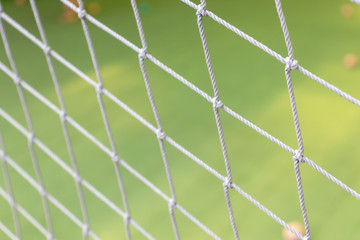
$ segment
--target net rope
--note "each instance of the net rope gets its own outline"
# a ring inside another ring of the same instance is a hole
[[[49,44],[38,11],[35,0],[30,0],[32,10],[41,39],[35,36],[4,12],[0,1],[0,32],[10,67],[0,61],[0,69],[13,80],[17,90],[26,120],[27,126],[23,126],[0,107],[0,116],[14,127],[28,139],[28,145],[36,175],[35,180],[8,155],[5,148],[5,143],[0,130],[0,151],[2,170],[5,180],[6,189],[0,188],[0,194],[9,204],[12,210],[15,228],[15,233],[11,232],[8,227],[0,221],[0,229],[11,239],[21,239],[21,233],[19,219],[19,214],[25,218],[48,239],[55,239],[49,205],[51,203],[82,229],[83,239],[100,239],[91,229],[87,212],[87,207],[83,193],[83,189],[87,189],[107,206],[123,218],[127,239],[132,239],[130,224],[148,239],[155,239],[152,235],[142,227],[132,218],[121,172],[124,169],[138,179],[155,193],[168,203],[170,220],[172,224],[175,238],[181,239],[174,211],[181,213],[215,240],[221,238],[177,202],[176,195],[164,143],[167,142],[221,181],[223,188],[231,225],[235,239],[240,239],[229,193],[232,188],[285,228],[292,232],[300,239],[311,240],[310,224],[307,215],[301,177],[300,163],[306,163],[360,201],[360,194],[332,175],[304,155],[304,149],[291,76],[291,71],[296,70],[348,101],[360,107],[360,101],[302,67],[294,57],[294,53],[280,0],[274,0],[289,56],[284,57],[242,31],[206,9],[206,0],[201,0],[199,6],[189,0],[179,0],[196,11],[197,23],[204,52],[205,59],[213,91],[213,97],[200,89],[149,53],[145,36],[136,1],[130,0],[140,37],[141,47],[137,46],[87,13],[84,8],[83,0],[78,0],[78,7],[68,0],[58,0],[77,13],[81,23],[96,76],[96,80],[92,79],[54,50]],[[221,101],[211,61],[203,24],[203,17],[209,18],[218,23],[267,53],[285,65],[285,77],[288,89],[298,144],[298,148],[294,149],[229,108]],[[220,111],[229,114],[285,150],[291,154],[298,188],[299,200],[306,232],[304,237],[292,228],[284,221],[239,187],[232,179],[230,162],[227,152],[220,116]],[[159,67],[212,104],[227,175],[224,176],[182,146],[164,132],[153,95],[145,64],[147,60],[152,62]],[[115,96],[103,86],[102,78],[89,30],[87,24],[92,24],[116,39],[133,50],[138,54],[139,64],[143,77],[148,97],[156,123],[156,127]],[[104,104],[104,96],[123,109],[157,136],[160,149],[171,195],[167,195],[132,167],[124,160],[118,154]],[[57,61],[95,88],[97,98],[110,145],[109,148],[68,115],[55,70],[53,60]],[[113,163],[122,199],[124,210],[120,208],[81,176],[67,126],[71,126],[87,138],[108,156]],[[4,26],[4,22],[18,31],[37,46],[43,50],[60,105],[60,108],[45,97],[19,76]],[[35,135],[24,91],[32,95],[59,116],[72,166],[68,165]],[[34,148],[35,145],[74,179],[81,208],[82,220],[77,217],[46,190]],[[47,226],[42,225],[16,202],[9,175],[8,166],[13,169],[38,191],[42,199],[42,204]],[[357,4],[357,0],[351,0]]]

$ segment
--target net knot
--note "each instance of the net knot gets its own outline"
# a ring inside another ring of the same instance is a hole
[[[119,163],[120,161],[120,159],[118,155],[116,154],[118,153],[113,153],[112,159],[114,163]]]
[[[49,233],[47,239],[50,240],[54,240],[54,237],[52,233]]]
[[[205,10],[206,6],[206,2],[205,1],[203,2],[202,3],[198,5],[196,13],[196,15],[203,17],[207,16],[206,9]]]
[[[85,18],[86,16],[86,10],[84,9],[80,9],[78,13],[78,17],[81,19]]]
[[[138,55],[141,60],[143,60],[147,59],[147,49],[142,48],[141,50],[140,48],[139,54],[140,55]]]
[[[80,175],[79,174],[75,174],[74,178],[77,183],[80,183],[82,180]]]
[[[46,188],[41,187],[39,191],[41,196],[45,198],[47,198],[47,193],[45,189]]]
[[[46,55],[49,55],[51,51],[51,50],[50,46],[46,44],[46,45],[43,46],[43,50]]]
[[[15,202],[14,198],[11,197],[9,200],[11,207],[17,208],[15,207],[17,207],[16,200]]]
[[[156,133],[158,138],[158,139],[162,140],[165,139],[166,135],[165,134],[162,130],[163,129],[157,129]]]
[[[34,133],[30,133],[28,136],[28,140],[32,145],[33,141],[34,143],[35,137]]]
[[[176,205],[176,200],[175,199],[171,199],[168,204],[170,210],[174,209]]]
[[[130,215],[127,213],[125,214],[124,215],[124,222],[127,224],[129,224],[131,219]]]
[[[286,69],[293,70],[293,69],[297,69],[299,67],[298,62],[297,60],[293,58],[288,56],[288,57],[285,58]]]
[[[212,98],[213,107],[216,109],[221,108],[223,107],[223,103],[216,97]]]
[[[103,87],[102,83],[98,83],[96,86],[96,91],[98,94],[102,94],[103,92]]]
[[[227,177],[226,177],[223,183],[223,186],[228,189],[232,188],[232,184],[230,179]]]
[[[18,86],[21,86],[21,81],[18,75],[16,75],[14,79],[14,83]]]
[[[84,236],[87,236],[89,234],[90,230],[90,229],[89,225],[85,224],[84,224],[83,228],[83,232]]]
[[[60,112],[60,117],[62,121],[65,121],[67,116],[67,114],[64,110]]]
[[[303,155],[299,150],[295,150],[295,155],[293,156],[293,160],[296,161],[297,161],[304,163],[305,162],[303,156]]]

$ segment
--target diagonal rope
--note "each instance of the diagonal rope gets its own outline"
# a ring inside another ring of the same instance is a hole
[[[23,91],[21,84],[21,80],[19,77],[18,71],[12,54],[6,34],[5,29],[2,23],[2,15],[0,15],[0,34],[2,37],[3,42],[6,54],[11,66],[15,76],[13,79],[18,93],[23,110],[30,133],[27,137],[28,137],[28,145],[30,152],[33,165],[37,178],[37,179],[40,184],[41,188],[39,193],[40,193],[42,200],[45,217],[49,234],[47,237],[48,240],[53,240],[54,238],[53,233],[53,229],[49,206],[47,193],[37,158],[33,143],[35,136],[34,130],[32,122],[29,111]],[[2,4],[0,0],[0,14],[2,11]]]
[[[282,220],[235,184],[233,183],[233,188],[265,213],[281,225],[296,235],[302,237],[298,233]],[[167,136],[166,140],[185,155],[201,166],[223,182],[225,182],[226,178],[217,172],[173,140]],[[74,121],[71,117],[67,116],[66,119],[71,125],[86,137],[108,155],[111,156],[111,151],[104,145],[87,131],[80,125]],[[22,81],[23,88],[51,109],[58,114],[62,113],[58,108],[29,85],[26,82]],[[124,166],[127,170],[135,176],[169,203],[169,198],[157,188],[123,161],[119,163]],[[74,177],[74,175],[64,163],[42,143],[35,138],[35,142],[39,147],[41,149],[61,167]],[[305,160],[314,166],[316,166],[318,171],[322,171],[323,174],[333,178],[332,180],[338,184],[342,184],[347,187],[349,192],[355,196],[360,200],[360,195],[337,179],[315,164],[308,159]],[[28,135],[28,132],[12,118],[0,109],[0,115],[6,119],[10,123],[26,136]],[[186,212],[181,212],[216,240],[219,238],[215,235],[195,218],[185,211]],[[8,69],[0,62],[0,69],[2,70],[11,77],[14,77]],[[105,199],[98,193],[94,193],[93,188],[89,188],[85,185],[83,185],[101,199]],[[115,211],[119,212],[114,206],[113,204],[108,204],[108,201],[103,201]],[[179,210],[182,211],[183,208],[177,205]]]
[[[155,58],[151,55],[145,52],[115,32],[86,13],[81,6],[78,8],[67,0],[60,0],[79,14],[83,25],[86,25],[84,18],[106,32],[154,63],[204,98],[216,106],[218,102],[212,100],[214,99]],[[93,86],[102,94],[108,97],[156,134],[159,133],[156,128],[108,91],[102,87],[100,72],[98,70],[95,54],[92,45],[90,36],[84,27],[85,35],[87,39],[95,70],[98,75],[99,84],[95,82],[70,63],[63,58],[53,50],[49,50],[49,54],[83,79]],[[307,158],[301,155],[296,151],[285,144],[265,131],[225,106],[220,104],[224,111],[228,113],[295,156],[295,171],[299,177],[300,173],[297,159],[301,159],[323,175],[360,200],[360,195],[355,191],[349,187]],[[283,224],[281,219],[275,219],[276,215],[273,214],[254,199],[249,196],[233,183],[229,182],[228,179],[218,173],[213,169],[166,135],[165,140],[219,179],[223,182],[224,187],[233,188],[242,195],[279,223],[290,230],[290,227]],[[284,58],[280,55],[225,21],[218,17],[214,14],[206,10],[205,5],[201,14],[206,15],[263,50],[284,64],[291,70],[294,62],[289,62],[289,58]],[[349,101],[360,107],[360,101],[345,93],[339,89],[300,66],[296,68],[305,75],[317,82]],[[0,9],[0,21],[3,19],[23,34],[37,45],[45,49],[47,45],[40,41],[25,29],[13,20]],[[94,137],[68,116],[64,116],[65,120],[88,138],[111,157],[113,157],[113,152],[102,144],[99,140]],[[133,169],[120,159],[120,164],[166,200],[168,203],[171,199],[165,195],[147,180],[140,175]],[[38,99],[43,102],[60,115],[62,111],[40,95],[25,83],[21,81],[19,85],[23,88],[27,87],[27,89],[30,93],[35,94]],[[185,211],[179,205],[175,205],[176,208],[211,236],[216,239],[216,235],[212,235],[210,230],[205,227]],[[16,70],[12,73],[1,63],[0,68],[15,80],[18,78]],[[197,10],[199,10],[197,5],[187,0],[182,0],[183,2]],[[293,230],[294,234],[303,240],[303,238]],[[111,131],[109,127],[108,136]],[[26,137],[31,133],[26,133]],[[113,145],[113,140],[109,142]],[[296,181],[301,182],[301,178]],[[289,90],[290,96],[292,91]],[[300,191],[301,186],[298,185]],[[299,150],[304,148],[299,147]],[[299,134],[297,136],[299,140]]]
[[[21,231],[18,213],[16,206],[17,206],[17,202],[15,200],[13,189],[11,182],[10,175],[9,175],[7,163],[6,158],[6,154],[4,141],[2,136],[1,127],[0,129],[0,150],[2,150],[2,154],[0,155],[0,159],[2,167],[2,169],[6,185],[7,190],[9,197],[9,203],[12,210],[13,221],[15,226],[16,237],[17,239],[21,239]]]
[[[178,144],[169,137],[165,139],[180,151],[224,182],[224,178],[218,173],[184,148]],[[360,200],[360,195],[356,192],[330,174],[305,157],[305,161],[316,170],[348,192],[358,199]],[[144,119],[123,103],[104,89],[105,96],[107,92],[107,96],[113,100],[121,107],[155,133],[156,133],[156,128],[154,127]],[[86,131],[69,117],[67,115],[67,119],[71,124],[100,148],[109,155],[111,155],[111,151],[107,149],[104,145]],[[97,85],[83,73],[53,51],[52,52],[52,56],[71,69],[75,73],[93,86]],[[59,114],[60,110],[59,110],[45,98],[24,82],[22,81],[23,87],[54,111]],[[39,46],[42,44],[28,32],[6,15],[4,14],[5,19],[14,25],[18,30],[22,32]],[[289,229],[286,225],[273,216],[275,215],[268,212],[270,211],[265,211],[258,202],[254,199],[249,198],[244,192],[238,191],[242,195],[257,206],[276,221],[285,227]],[[281,143],[283,148],[295,156],[295,151],[277,139]],[[0,64],[1,69],[12,78],[15,76],[2,64]],[[253,125],[254,129],[265,136],[270,135],[261,129]],[[253,124],[246,120],[242,119],[247,124]],[[232,112],[236,117],[242,117],[233,112]]]
[[[168,196],[128,164],[124,160],[120,159],[120,164],[130,173],[146,185],[168,203],[171,199]],[[75,177],[73,170],[68,166],[54,153],[43,143],[35,137],[34,143],[45,153],[61,167],[66,171],[73,177]],[[95,195],[107,205],[120,215],[124,217],[126,214],[117,207],[109,200],[85,180],[81,180],[82,184],[90,191]],[[215,239],[221,239],[198,220],[184,209],[181,205],[177,204],[175,207],[210,236]],[[2,117],[15,127],[19,131],[26,136],[30,133],[13,118],[0,108],[0,116]],[[130,223],[134,226],[141,232],[149,239],[155,239],[143,229],[132,219],[130,219]],[[98,145],[100,149],[104,151],[107,155],[111,156],[112,154],[110,149],[103,145]],[[85,130],[81,129],[82,133],[86,132],[87,134],[83,134],[96,144],[100,144]],[[79,126],[74,124],[74,120],[67,119],[76,129],[80,131]]]
[[[297,139],[298,143],[298,149],[295,156],[293,158],[294,162],[294,166],[297,184],[298,190],[299,199],[303,217],[305,227],[306,235],[306,240],[311,240],[310,224],[307,215],[301,177],[299,162],[303,162],[302,158],[304,154],[304,149],[299,119],[298,114],[292,82],[291,75],[291,70],[298,68],[298,62],[294,58],[294,54],[285,18],[280,0],[275,0],[277,10],[281,25],[285,40],[286,46],[288,50],[288,57],[286,58],[285,75],[287,83],[290,99],[296,132]]]
[[[218,132],[220,141],[226,169],[227,177],[223,185],[225,197],[230,218],[231,225],[234,233],[235,239],[239,239],[238,231],[236,225],[230,198],[229,193],[229,189],[231,188],[232,178],[231,168],[230,165],[224,137],[223,130],[219,113],[219,108],[224,107],[219,97],[219,93],[215,77],[213,70],[211,61],[204,29],[203,24],[203,19],[206,15],[206,0],[202,0],[198,8],[196,13],[197,17],[197,22],[204,51],[206,62],[212,85],[214,93],[213,102],[213,109],[215,117]]]
[[[101,74],[99,68],[95,52],[87,24],[85,20],[87,15],[85,10],[84,5],[82,0],[77,0],[79,7],[78,16],[81,22],[87,43],[89,50],[94,69],[97,77],[98,82],[96,88],[97,97],[102,115],[107,134],[110,142],[113,154],[112,157],[113,162],[117,178],[118,183],[120,190],[124,207],[126,211],[126,215],[124,217],[124,223],[128,240],[132,239],[131,238],[131,233],[129,228],[131,216],[124,185],[121,174],[119,164],[120,159],[117,152],[116,146],[110,126],[104,104],[103,99],[103,83]]]
[[[76,177],[76,172],[70,167],[43,143],[39,139],[35,138],[34,143],[51,159],[57,164],[72,177],[75,179]],[[80,183],[88,190],[115,212],[124,218],[126,214],[98,190],[88,182],[84,179],[80,179]],[[12,125],[26,137],[29,133],[25,128],[9,115],[0,108],[0,115]],[[155,239],[145,230],[135,221],[131,218],[130,223],[140,232],[148,239]],[[108,148],[106,153],[111,157],[111,152]],[[8,159],[6,160],[11,161],[14,167],[15,162]],[[124,167],[127,169],[132,168],[129,166]]]
[[[21,238],[19,238],[13,233],[0,221],[0,230],[4,233],[12,240],[18,240]]]
[[[296,151],[283,142],[270,134],[258,126],[243,117],[225,105],[224,104],[223,110],[233,117],[237,119],[269,140],[293,155],[296,155]],[[212,98],[206,93],[166,66],[151,55],[147,54],[148,59],[152,61],[167,72],[194,91],[209,102],[212,103]],[[102,93],[153,132],[156,133],[156,128],[145,119],[106,89],[104,88]],[[51,56],[92,86],[96,88],[96,82],[56,52],[53,50],[50,52]],[[38,39],[4,12],[0,13],[3,19],[31,41],[41,48],[44,46],[39,39]],[[360,194],[355,191],[337,179],[313,162],[308,162],[304,156],[305,161],[312,167],[356,198],[360,200]],[[213,173],[217,178],[221,179],[217,173],[206,164],[198,159],[184,148],[167,136],[165,140],[187,156],[209,171]],[[2,64],[0,64],[1,69],[13,78],[13,74]],[[299,71],[307,71],[307,74],[313,74],[299,66]],[[46,102],[46,100],[37,94],[37,95],[41,100]],[[96,142],[98,146],[100,145],[97,139],[91,139]],[[55,111],[58,111],[51,105],[47,105]],[[326,82],[318,77],[317,81],[322,81]],[[87,19],[90,19],[90,15],[87,15]],[[135,51],[141,51],[137,47]],[[333,87],[336,88],[330,84],[329,88]],[[360,100],[354,100],[359,101],[359,107],[360,105]],[[81,129],[80,125],[76,126]],[[60,0],[65,2],[67,0]]]
[[[47,236],[50,234],[36,219],[31,216],[31,214],[26,211],[23,207],[19,205],[15,205],[16,210],[30,223],[42,234],[45,236]],[[1,186],[0,188],[0,196],[10,203],[11,201],[11,197]],[[18,238],[17,240],[19,240]]]
[[[294,230],[282,220],[269,210],[245,192],[235,184],[233,182],[232,187],[238,192],[273,219],[284,227],[292,232],[297,236],[301,236]],[[169,137],[165,139],[176,148],[198,164],[215,176],[220,180],[224,182],[226,178],[217,172],[205,163],[189,152]],[[111,151],[78,124],[71,118],[67,115],[66,119],[71,125],[85,136],[107,154],[111,156]],[[23,86],[25,90],[26,90],[55,112],[60,115],[60,110],[53,104],[34,89],[22,81]],[[165,195],[158,189],[128,165],[124,161],[120,163],[135,176],[148,186],[155,192],[161,196],[164,200],[169,201],[169,198]],[[13,125],[26,136],[28,134],[26,130],[22,127],[13,119],[9,115],[4,112],[0,109],[0,115]],[[59,159],[55,157],[53,153],[41,143],[39,143],[35,138],[35,143],[53,159],[57,159],[57,163],[64,168],[64,164],[59,163]],[[219,238],[210,231],[203,225],[198,225],[199,220],[194,221],[195,217],[191,217],[190,220],[191,220],[216,240]],[[9,70],[0,63],[0,68],[7,74],[11,77],[13,77]],[[348,189],[349,191],[353,191],[352,195],[353,194],[358,194],[349,187]],[[333,181],[337,180],[339,185],[343,183],[335,178],[334,177]],[[319,169],[327,173],[327,172],[319,167]],[[180,211],[183,208],[177,207]],[[360,199],[360,195],[358,195],[358,199]]]
[[[232,182],[232,187],[238,192],[260,209],[272,218],[277,222],[290,231],[301,238],[301,235],[298,233],[282,220],[273,213],[252,197],[235,184]],[[171,199],[149,181],[129,165],[125,161],[121,160],[120,163],[123,167],[137,178],[146,185],[157,194],[166,201],[169,202]],[[39,140],[36,137],[33,142],[56,163],[73,177],[75,177],[74,171],[69,167],[56,155],[44,144]],[[103,195],[85,180],[82,180],[81,183],[91,192],[101,200],[108,206],[120,215],[124,217],[124,213],[111,202]],[[184,209],[181,205],[177,204],[176,208],[197,225],[205,232],[214,239],[220,239],[220,238],[193,216]],[[26,136],[30,133],[14,119],[5,112],[0,108],[0,115],[11,124],[24,135]],[[149,236],[149,234],[143,234],[147,232],[141,228],[131,219],[131,223],[145,236]],[[108,148],[103,145],[98,145],[100,149],[110,156],[111,156],[111,152]],[[68,119],[70,124],[72,124],[77,129],[76,125],[74,124],[73,120]],[[218,173],[217,173],[224,182],[226,178]],[[95,143],[93,144],[98,144],[92,137],[88,138]],[[87,130],[82,129],[82,133]],[[151,237],[146,237],[149,239],[154,239]],[[87,133],[90,137],[89,133]]]
[[[61,108],[62,114],[59,116],[67,146],[68,152],[74,169],[76,173],[76,177],[74,178],[81,209],[85,225],[83,229],[83,237],[85,240],[88,239],[88,236],[90,228],[87,210],[84,196],[80,181],[80,174],[78,164],[75,156],[70,137],[65,117],[67,113],[63,97],[60,88],[59,84],[52,61],[50,54],[51,50],[50,46],[48,44],[47,38],[43,27],[41,21],[38,10],[36,5],[35,0],[30,0],[31,7],[34,15],[38,30],[40,32],[42,43],[43,41],[44,45],[43,51],[48,65],[49,70],[56,92]]]
[[[229,112],[229,114],[235,117],[256,131],[294,155],[295,155],[295,151],[285,144],[272,136],[263,130],[234,112],[230,109],[224,106],[224,110]],[[360,200],[360,195],[355,191],[349,187],[307,158],[304,158],[306,162],[316,170],[332,181],[355,197]],[[105,89],[103,93],[111,99],[135,118],[155,133],[157,129],[122,102]],[[218,178],[222,180],[222,176],[220,175],[206,164],[199,159],[184,148],[175,142],[169,137],[165,139],[176,148],[198,164],[213,174]],[[52,56],[57,60],[91,85],[95,87],[97,85],[90,78],[54,51],[51,51]],[[25,29],[11,18],[4,13],[1,13],[4,20],[5,20],[38,46],[42,46],[41,42]],[[74,122],[70,117],[68,121],[74,125],[78,130],[106,152],[107,150],[99,141],[82,129],[82,127]],[[45,103],[56,112],[59,112],[56,108],[34,90],[23,82],[24,87],[27,87],[27,89],[44,103]],[[256,204],[256,200],[252,199],[254,204],[280,224],[287,228],[287,227],[272,215],[265,211]],[[4,72],[10,76],[14,75],[3,65],[0,66]],[[191,87],[192,85],[183,78],[177,78],[184,80],[185,85],[187,82]],[[165,68],[167,72],[173,72],[170,68]],[[251,201],[247,196],[240,192],[239,192],[250,201]],[[201,95],[208,100],[212,98]],[[202,90],[197,88],[198,92]],[[151,57],[150,53],[148,57]],[[179,75],[174,75],[178,77]]]
[[[254,124],[243,117],[225,105],[224,104],[223,110],[232,116],[245,124],[254,130],[279,146],[294,155],[293,150],[283,142],[273,136]],[[206,93],[166,66],[151,55],[147,54],[148,59],[156,64],[184,84],[197,93],[209,102],[212,103],[212,98]],[[104,88],[102,93],[115,103],[122,108],[139,121],[144,125],[155,133],[156,133],[156,128],[153,126],[141,116],[135,112],[106,89]],[[50,53],[52,57],[62,64],[82,79],[92,86],[96,88],[97,85],[95,81],[93,80],[64,58],[52,49]],[[32,34],[10,17],[5,13],[0,13],[5,21],[7,22],[27,38],[38,46],[38,47],[43,48],[44,44]],[[87,19],[90,19],[90,15],[87,15]],[[137,48],[136,52],[140,52],[139,48]]]
[[[38,191],[41,192],[41,185],[34,180],[26,171],[22,168],[12,159],[8,156],[6,154],[5,158],[9,165],[22,177],[34,188]],[[49,201],[50,202],[63,213],[72,221],[78,226],[82,228],[84,228],[85,225],[67,208],[62,204],[54,197],[50,194],[48,193],[47,197]],[[89,230],[89,236],[90,236],[95,240],[100,240],[100,239],[93,231]],[[2,150],[0,150],[0,155],[2,152]]]
[[[176,240],[179,240],[180,238],[179,232],[174,212],[176,205],[177,200],[174,186],[169,166],[166,151],[164,145],[164,140],[166,137],[165,133],[164,133],[160,118],[155,101],[153,95],[150,83],[144,61],[147,59],[147,45],[144,32],[137,5],[136,0],[131,0],[131,3],[136,21],[138,30],[142,45],[142,48],[139,53],[139,62],[141,70],[145,84],[148,96],[157,125],[157,136],[164,165],[168,181],[168,182],[172,197],[169,203],[169,212]]]
[[[282,63],[286,64],[285,58],[280,55],[263,44],[254,39],[226,21],[220,18],[213,13],[205,9],[206,14],[215,21],[232,31],[239,36],[243,38],[264,51],[278,60]],[[299,65],[298,70],[302,73],[348,101],[360,107],[360,100],[357,99],[346,93],[307,70]],[[147,52],[148,59],[165,71],[207,100],[207,101],[211,102],[211,97],[203,91],[191,83],[167,66]],[[87,14],[86,19],[93,24],[138,53],[140,52],[140,48],[135,45],[93,17]],[[25,29],[19,29],[20,26],[7,15],[3,13],[5,19],[11,24],[35,43],[40,44],[34,37],[28,34]],[[76,6],[67,0],[58,0],[76,12],[78,11]],[[183,2],[196,10],[197,10],[197,5],[188,0],[180,0]],[[241,121],[246,122],[235,116],[236,114],[224,105],[224,110]],[[270,139],[266,134],[262,134],[288,151],[284,146],[279,144],[275,139]],[[59,57],[59,55],[55,56],[52,57]],[[63,59],[58,61],[65,60]],[[247,124],[248,126],[253,127]]]
[[[259,48],[282,63],[286,64],[286,59],[278,53],[268,47],[262,43],[253,38],[239,29],[213,13],[211,11],[205,10],[207,16],[211,18],[216,22],[225,27],[250,43]],[[299,66],[298,69],[299,71],[311,79],[317,82],[348,101],[360,107],[360,100],[355,98],[348,94],[331,84],[327,82],[323,79],[317,76],[301,66]],[[186,4],[192,8],[196,10],[198,6],[190,0],[179,0]],[[69,0],[59,0],[65,3]],[[98,21],[93,24],[97,25]]]

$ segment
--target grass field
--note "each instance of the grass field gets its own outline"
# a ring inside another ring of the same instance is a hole
[[[205,18],[204,25],[221,98],[224,104],[286,143],[293,148],[297,146],[283,64],[215,22]],[[353,5],[354,16],[348,19],[341,16],[340,7],[349,1],[282,1],[297,60],[302,66],[355,97],[360,98],[360,68],[348,69],[343,66],[343,56],[349,52],[360,56],[359,42],[360,6]],[[292,74],[305,147],[305,155],[359,192],[360,149],[359,145],[360,125],[360,109],[294,70]],[[287,221],[302,221],[291,155],[224,112],[220,110],[234,182],[280,217]],[[211,105],[177,80],[150,62],[145,62],[164,129],[168,135],[216,170],[225,175],[224,163]],[[138,2],[150,53],[211,96],[212,91],[197,27],[195,11],[180,1],[150,0]],[[360,239],[360,204],[357,200],[306,164],[301,165],[304,191],[313,239]],[[166,142],[169,162],[179,203],[223,239],[233,239],[221,182]],[[89,23],[90,31],[106,88],[155,126],[155,122],[147,96],[136,53]],[[156,136],[113,102],[104,96],[105,105],[120,156],[163,191],[170,194]],[[221,1],[209,0],[206,8],[286,57],[285,43],[273,1],[229,0]],[[53,49],[95,80],[95,75],[80,22],[72,24],[60,23],[59,18],[63,8],[59,1],[37,1],[48,40]],[[110,148],[94,88],[54,60],[56,71],[69,115]],[[168,204],[129,173],[122,168],[123,177],[133,218],[157,239],[174,239],[168,211]],[[69,126],[72,141],[82,176],[123,209],[111,159],[75,129]],[[58,102],[42,50],[4,22],[12,51],[22,78],[58,106]],[[236,192],[231,190],[230,194],[241,239],[281,239],[282,227]],[[58,116],[33,96],[25,93],[37,137],[46,144],[67,163],[71,165]],[[48,191],[81,219],[81,212],[73,179],[39,149],[35,147]],[[130,1],[99,1],[103,9],[96,18],[138,46],[140,42]],[[102,239],[126,239],[122,219],[85,189],[91,227]],[[1,117],[0,126],[8,155],[35,178],[26,138]],[[11,178],[17,201],[45,226],[40,195],[10,167]],[[0,107],[26,127],[26,122],[14,84],[8,76],[0,71]],[[56,239],[81,239],[81,230],[56,208],[51,206]],[[39,37],[29,3],[19,7],[11,1],[3,1],[4,11],[35,35]],[[183,239],[209,239],[205,233],[181,214],[176,212],[180,234]],[[0,220],[13,230],[11,212],[8,203],[0,198]],[[21,217],[23,239],[44,239],[39,232]],[[0,46],[0,61],[9,66],[2,42]],[[144,239],[132,227],[133,239]],[[5,189],[4,177],[0,177],[0,186]],[[8,239],[1,231],[0,239]]]

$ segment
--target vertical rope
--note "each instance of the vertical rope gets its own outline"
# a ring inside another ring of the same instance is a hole
[[[164,165],[172,197],[172,198],[169,202],[169,212],[176,239],[179,240],[180,238],[179,232],[174,212],[177,202],[175,190],[168,162],[168,160],[164,145],[164,140],[166,136],[163,130],[156,104],[154,99],[151,87],[144,61],[147,59],[147,44],[138,9],[137,5],[136,0],[131,0],[131,3],[133,10],[140,38],[142,44],[142,48],[139,53],[139,62],[145,84],[146,89],[148,96],[157,125],[157,136]]]
[[[292,84],[291,74],[291,70],[299,68],[298,63],[294,58],[294,54],[290,38],[280,0],[275,0],[275,2],[281,25],[285,40],[286,46],[288,50],[288,57],[284,59],[286,63],[285,70],[285,75],[287,83],[288,88],[295,127],[298,144],[298,149],[295,156],[293,157],[294,161],[294,165],[299,197],[300,205],[302,212],[306,233],[306,239],[309,240],[311,239],[311,235],[309,221],[307,215],[307,213],[302,185],[301,174],[299,165],[299,161],[304,162],[303,159],[304,149],[299,120],[296,104],[294,92]]]
[[[299,163],[300,161],[294,157],[294,167],[296,176],[297,184],[299,191],[300,194],[299,195],[300,204],[304,221],[305,225],[306,236],[306,240],[310,240],[311,238],[310,226],[309,223],[307,215],[307,211],[306,211],[304,195],[300,193],[303,193],[303,190],[301,177]]]
[[[119,158],[114,140],[110,126],[105,108],[102,97],[103,93],[103,83],[102,78],[98,64],[95,52],[90,35],[86,21],[85,21],[87,16],[86,12],[84,8],[83,0],[77,0],[79,6],[78,11],[78,16],[81,22],[87,43],[93,65],[98,81],[96,89],[97,97],[102,115],[107,134],[110,142],[113,154],[112,158],[117,178],[118,183],[122,197],[122,201],[125,209],[126,210],[126,214],[124,218],[124,223],[128,240],[132,239],[131,238],[131,234],[129,226],[131,218],[129,205],[127,199],[124,185],[119,165],[120,158]]]
[[[31,155],[32,161],[38,181],[41,187],[39,192],[41,196],[46,221],[49,234],[47,237],[48,240],[53,240],[54,238],[53,233],[53,229],[50,211],[49,209],[49,205],[47,197],[48,194],[46,190],[41,172],[38,161],[36,153],[34,147],[34,141],[35,135],[33,126],[32,122],[26,101],[23,91],[22,86],[22,82],[19,76],[17,68],[11,52],[9,44],[4,27],[2,23],[2,14],[0,14],[0,34],[1,34],[6,54],[9,61],[12,69],[14,73],[14,78],[13,78],[20,100],[26,120],[30,133],[28,136],[28,145]],[[2,12],[2,5],[0,0],[0,13]]]
[[[79,170],[77,161],[75,156],[70,137],[68,129],[66,120],[67,112],[63,97],[60,88],[59,84],[52,61],[50,55],[51,49],[48,43],[47,39],[39,14],[36,4],[35,0],[30,0],[31,6],[38,30],[40,33],[42,41],[44,45],[43,49],[48,66],[51,77],[57,94],[58,100],[60,104],[62,112],[60,119],[62,126],[63,131],[66,142],[69,155],[74,169],[76,173],[76,177],[74,178],[81,209],[84,222],[83,233],[83,237],[85,240],[88,239],[89,232],[90,228],[89,220],[82,187],[81,182],[82,179]]]
[[[219,108],[223,108],[223,105],[219,97],[219,93],[212,66],[206,38],[203,25],[203,20],[202,22],[203,17],[207,16],[206,7],[206,0],[201,0],[201,2],[197,9],[196,16],[197,14],[197,21],[200,35],[204,51],[207,67],[210,77],[214,93],[214,96],[212,100],[213,104],[213,108],[216,121],[217,128],[219,136],[227,174],[226,182],[223,183],[224,188],[224,192],[229,214],[231,225],[236,239],[239,239],[238,231],[236,225],[231,203],[230,197],[228,192],[232,185],[231,186],[232,181],[232,177],[230,165],[224,137],[223,130],[219,113]]]
[[[17,203],[16,203],[14,195],[10,177],[7,166],[7,158],[4,140],[2,135],[1,128],[0,129],[0,149],[2,149],[1,155],[0,153],[0,158],[2,166],[3,173],[7,190],[9,197],[9,203],[12,210],[12,213],[17,239],[21,239],[21,230],[20,225],[17,208]]]

